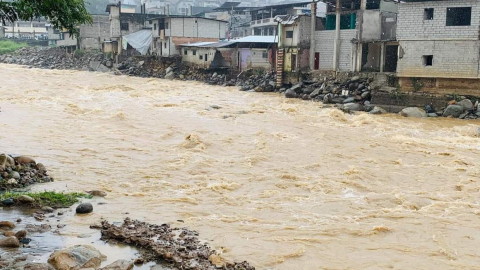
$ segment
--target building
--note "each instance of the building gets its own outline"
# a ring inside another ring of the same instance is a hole
[[[251,4],[247,2],[225,2],[220,6],[214,9],[214,12],[206,13],[205,17],[228,21],[228,31],[227,36],[231,39],[242,37],[249,36],[250,34],[249,24],[252,19],[250,11],[255,8],[251,7]]]
[[[480,95],[480,81],[479,58],[480,44],[479,34],[480,20],[480,0],[467,0],[447,1],[405,0],[399,6],[399,16],[397,30],[397,37],[400,49],[397,73],[402,90],[414,90],[420,89],[424,92],[431,92],[437,94],[442,94]]]
[[[47,24],[48,45],[51,46],[57,46],[57,41],[61,39],[61,32],[53,27],[50,23],[48,26]]]
[[[5,37],[9,38],[28,39],[33,39],[48,40],[48,32],[47,28],[48,22],[44,20],[38,21],[17,21],[13,23],[7,23],[5,26]]]
[[[167,0],[168,1],[162,0],[145,0],[145,9],[147,14],[153,14],[162,15],[169,14],[175,10],[175,4]]]
[[[251,14],[252,18],[250,25],[251,35],[277,35],[277,23],[274,18],[277,16],[289,15],[293,16],[302,15],[311,15],[311,1],[305,2],[282,4],[269,5],[251,10]],[[317,15],[324,15],[325,4],[320,4],[320,10]]]
[[[203,42],[218,42],[218,41],[226,38],[226,33],[227,21],[218,20],[199,17],[185,16],[170,16],[163,16],[149,20],[149,25],[151,25],[153,33],[152,53],[161,56],[180,55],[179,45],[188,43]]]
[[[148,19],[158,16],[154,14],[134,13],[124,13],[121,5],[115,4],[108,5],[106,10],[109,14],[110,25],[109,32],[109,38],[104,40],[102,45],[105,52],[113,53],[115,55],[121,55],[126,56],[139,53],[137,51],[128,45],[124,48],[122,37],[138,32],[145,29],[151,29],[152,27],[148,23]]]
[[[279,37],[279,46],[277,73],[277,85],[279,86],[286,83],[291,84],[299,81],[300,71],[308,70],[310,65],[310,56],[312,19],[310,15],[279,15],[274,18],[274,22],[278,23],[278,28],[277,32]],[[315,30],[323,28],[323,24],[319,18],[315,17]]]
[[[239,72],[242,71],[252,69],[271,70],[275,68],[276,62],[276,55],[278,38],[273,36],[250,36],[243,38],[229,41],[211,42],[202,42],[180,45],[182,58],[182,62],[198,67],[208,69],[213,69],[226,68],[235,70]]]
[[[110,33],[111,23],[110,19],[108,15],[92,15],[93,24],[84,24],[79,27],[80,34],[79,41],[79,48],[83,50],[101,50],[103,42],[110,39]]]
[[[187,16],[192,15],[192,7],[195,6],[195,2],[191,0],[180,0],[177,4],[176,9],[176,13],[174,13],[178,15]]]
[[[346,71],[395,72],[398,59],[398,44],[396,40],[397,9],[399,4],[395,1],[379,0],[370,1],[364,0],[355,0],[351,1],[341,0],[325,0],[328,6],[324,29],[315,31],[315,49],[313,57],[314,61],[310,61],[312,69]]]

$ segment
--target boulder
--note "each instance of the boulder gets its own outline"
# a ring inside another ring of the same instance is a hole
[[[287,98],[297,98],[297,93],[291,88],[287,90],[286,89],[285,96]]]
[[[10,236],[12,237],[8,237],[2,238],[0,240],[0,247],[16,248],[20,247],[20,242],[18,238]]]
[[[355,102],[355,98],[353,97],[350,97],[346,98],[343,102],[344,104],[348,103],[352,103]]]
[[[57,270],[75,270],[83,268],[92,268],[97,269],[100,267],[102,260],[106,259],[106,257],[93,247],[88,245],[77,245],[63,250],[57,251],[50,255],[48,262]]]
[[[370,111],[369,110],[369,114],[386,114],[387,112],[387,111],[380,107],[376,106]]]
[[[0,171],[4,171],[8,165],[7,160],[7,156],[4,154],[0,154]]]
[[[93,211],[93,205],[90,203],[81,203],[81,204],[77,206],[76,211],[77,214],[84,214],[89,213]]]
[[[0,221],[0,228],[5,229],[13,229],[15,228],[15,224],[13,222],[7,221]]]
[[[20,179],[21,176],[20,175],[17,171],[12,171],[9,176],[10,177],[14,179]]]
[[[21,165],[25,164],[29,164],[32,163],[36,164],[35,160],[33,158],[26,156],[20,156],[15,158],[16,162]]]
[[[404,108],[399,114],[405,117],[414,117],[418,118],[427,117],[427,116],[426,112],[422,109],[415,107],[406,107],[408,108]]]
[[[175,75],[173,71],[168,72],[165,76],[165,79],[173,80],[175,77]]]
[[[133,268],[134,264],[125,260],[118,260],[114,262],[113,263],[102,268],[99,270],[130,270]]]
[[[22,195],[18,197],[17,196],[17,201],[23,203],[31,203],[36,202],[34,201],[36,200],[31,197],[27,195]]]
[[[348,103],[343,105],[343,110],[347,112],[360,111],[365,111],[365,107],[361,104],[355,103]]]
[[[457,118],[463,113],[464,109],[464,107],[460,105],[449,105],[445,110],[443,114],[444,117],[452,116],[456,118]]]
[[[302,91],[303,83],[301,82],[299,83],[298,83],[291,87],[289,90],[292,90],[296,92],[297,93],[302,93]]]
[[[322,88],[316,88],[309,96],[310,98],[314,98],[318,96],[323,90]]]
[[[471,100],[467,99],[465,99],[457,103],[457,105],[462,106],[464,110],[472,110],[474,107],[474,105]]]
[[[427,113],[427,116],[430,117],[438,117],[437,113]]]
[[[359,81],[360,77],[359,76],[356,76],[352,77],[350,81],[352,82],[356,82]]]
[[[47,264],[43,263],[29,263],[25,265],[23,269],[26,270],[53,270],[53,267]]]
[[[16,238],[20,240],[26,237],[27,233],[25,230],[21,230],[17,232],[14,235]]]
[[[11,206],[15,204],[13,203],[15,203],[13,199],[9,198],[7,199],[6,199],[1,202],[3,206]]]
[[[331,102],[336,104],[340,104],[344,102],[344,98],[340,97],[336,97],[332,99]]]

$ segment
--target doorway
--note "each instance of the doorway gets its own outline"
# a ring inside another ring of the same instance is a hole
[[[315,55],[314,70],[319,70],[319,60],[320,56],[318,52],[316,52]]]
[[[396,72],[397,68],[398,60],[398,45],[388,45],[386,46],[385,55],[385,64],[384,71],[387,72]]]

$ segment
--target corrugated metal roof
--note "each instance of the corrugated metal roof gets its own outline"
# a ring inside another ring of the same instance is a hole
[[[299,16],[297,15],[277,15],[274,19],[275,22],[278,22],[283,25],[290,25],[294,23]]]
[[[226,46],[231,45],[231,43],[227,41],[221,41],[219,42],[198,42],[194,43],[182,44],[179,46],[186,47],[195,47],[212,48],[217,48]]]

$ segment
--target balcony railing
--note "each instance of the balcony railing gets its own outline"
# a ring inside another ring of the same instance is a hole
[[[255,25],[255,27],[266,26],[276,25],[276,21],[275,23],[274,18],[265,18],[267,19],[263,19],[252,21],[251,20],[250,25],[253,26]]]

